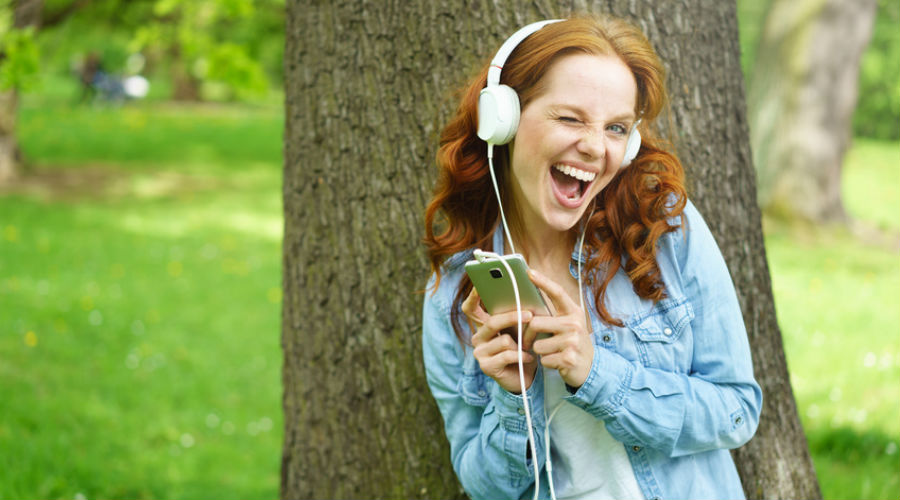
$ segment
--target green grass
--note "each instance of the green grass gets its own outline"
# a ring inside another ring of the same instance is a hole
[[[0,498],[276,498],[282,431],[280,367],[281,162],[282,110],[276,106],[186,106],[150,102],[121,108],[73,106],[65,93],[54,88],[49,97],[25,97],[18,129],[25,155],[34,162],[33,183],[0,195],[0,419]],[[900,487],[900,316],[900,263],[894,236],[867,241],[845,230],[768,225],[767,246],[779,318],[797,400],[826,499],[897,498]],[[845,200],[849,213],[895,235],[900,231],[900,183],[898,179],[898,144],[857,140],[845,166]]]
[[[280,170],[281,115],[278,109],[231,107],[129,106],[121,109],[54,106],[33,97],[24,101],[19,129],[24,152],[52,188],[49,192],[23,190],[0,197],[0,394],[0,498],[205,498],[277,498],[283,421],[281,413],[280,290],[281,235]],[[70,189],[64,180],[76,180],[83,170],[92,180]]]
[[[900,143],[894,143],[863,139],[856,139],[846,157],[842,181],[844,204],[849,213],[880,228],[896,232],[900,231]]]

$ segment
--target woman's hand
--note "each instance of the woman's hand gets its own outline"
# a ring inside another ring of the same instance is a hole
[[[481,306],[477,291],[473,289],[460,307],[467,317],[473,330],[472,343],[474,350],[473,354],[485,374],[493,379],[506,391],[517,394],[522,392],[519,375],[517,342],[512,335],[500,334],[503,329],[512,328],[514,336],[516,334],[517,318],[517,311],[490,315]],[[536,356],[523,351],[525,390],[530,386],[534,378],[537,362]],[[525,331],[526,323],[532,319],[532,313],[526,310],[522,311],[523,337]]]
[[[574,387],[580,387],[588,377],[593,360],[594,348],[590,333],[585,324],[585,312],[571,298],[562,287],[537,271],[531,269],[528,274],[532,282],[550,298],[557,311],[557,316],[535,316],[529,323],[524,339],[524,348],[530,348],[533,340],[533,352],[541,356],[541,364],[547,368],[556,369],[567,385]],[[534,341],[538,333],[550,333],[550,337]]]

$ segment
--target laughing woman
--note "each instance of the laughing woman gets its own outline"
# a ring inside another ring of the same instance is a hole
[[[442,414],[455,472],[471,498],[681,498],[744,498],[743,488],[728,450],[745,444],[756,431],[762,396],[754,377],[744,324],[728,270],[704,220],[686,196],[683,171],[677,157],[651,134],[666,101],[663,66],[643,33],[623,20],[604,18],[573,18],[537,27],[514,47],[507,59],[489,72],[516,92],[522,113],[512,142],[491,144],[503,208],[493,194],[486,143],[479,138],[478,94],[490,83],[488,66],[465,87],[458,110],[443,130],[438,158],[440,177],[426,213],[426,243],[433,272],[424,303],[423,350],[429,385]],[[502,254],[513,247],[527,259],[531,279],[552,303],[553,317],[523,312],[524,388],[520,381],[517,342],[501,331],[517,327],[517,312],[487,314],[463,267],[477,247]],[[501,208],[509,218],[508,228],[502,221]],[[523,390],[531,410],[527,420]],[[529,444],[528,419],[535,437]]]

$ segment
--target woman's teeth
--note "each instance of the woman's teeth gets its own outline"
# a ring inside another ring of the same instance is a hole
[[[573,177],[581,181],[588,182],[593,181],[597,173],[581,170],[568,165],[562,164],[557,164],[552,167],[565,174]]]

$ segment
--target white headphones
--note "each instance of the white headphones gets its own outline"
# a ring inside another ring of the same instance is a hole
[[[478,123],[477,136],[491,145],[501,145],[510,142],[515,135],[520,117],[520,103],[516,91],[509,86],[500,84],[500,77],[503,65],[516,46],[523,40],[546,25],[561,21],[562,19],[542,21],[530,24],[518,30],[504,42],[491,62],[487,79],[487,86],[480,92],[478,104]],[[626,150],[621,166],[628,166],[637,155],[641,144],[641,137],[637,127],[639,120],[632,127],[626,145]]]

